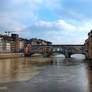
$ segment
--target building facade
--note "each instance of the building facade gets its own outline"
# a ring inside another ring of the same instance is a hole
[[[7,52],[18,53],[16,52],[21,53],[25,52],[24,48],[25,49],[26,47],[26,52],[28,52],[30,47],[30,46],[37,45],[51,45],[52,43],[51,42],[40,39],[34,38],[28,40],[28,39],[19,38],[19,35],[17,34],[11,34],[11,36],[3,35],[0,34],[0,52]]]
[[[92,59],[92,29],[88,34],[88,38],[89,39],[85,40],[85,45],[84,43],[86,57],[89,59]]]
[[[11,45],[10,41],[6,40],[4,40],[1,36],[0,38],[0,52],[11,52]]]
[[[88,47],[88,54],[90,59],[92,59],[92,29],[91,32],[88,33],[88,39],[89,41],[88,44],[89,42]]]
[[[0,38],[0,52],[3,52],[3,45],[4,41],[3,38]]]
[[[20,39],[19,40],[19,52],[24,52],[24,40]]]
[[[12,38],[11,45],[11,51],[14,52],[19,52],[19,38],[17,34],[12,34],[11,37]]]

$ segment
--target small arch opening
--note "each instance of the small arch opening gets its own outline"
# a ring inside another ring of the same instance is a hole
[[[82,60],[86,59],[86,56],[83,54],[73,54],[72,53],[71,58],[75,59]]]
[[[39,57],[43,56],[43,55],[39,53],[35,53],[30,56],[35,57]]]
[[[65,55],[63,54],[59,54],[55,55],[55,57],[65,58]]]
[[[59,54],[53,57],[53,59],[54,63],[57,64],[55,63],[59,64],[65,59],[65,55],[63,54]]]

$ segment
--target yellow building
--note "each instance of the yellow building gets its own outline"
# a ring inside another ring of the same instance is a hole
[[[24,52],[24,40],[20,39],[19,40],[19,50],[20,52]]]

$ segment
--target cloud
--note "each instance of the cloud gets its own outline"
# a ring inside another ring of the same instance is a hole
[[[75,38],[68,38],[68,39],[61,36],[55,36],[50,39],[48,37],[48,41],[49,40],[55,44],[84,44],[84,42],[86,38],[87,37],[81,38],[83,37]]]
[[[13,32],[14,33],[18,33],[23,32],[23,31],[27,26],[19,23],[10,19],[7,17],[0,17],[0,21],[1,19],[0,24],[0,34],[1,32],[4,33],[6,31],[10,31],[12,33]]]
[[[91,22],[85,23],[81,26],[77,26],[70,24],[63,20],[60,20],[62,19],[52,22],[44,21],[40,20],[42,21],[37,21],[37,22],[30,26],[27,26],[19,23],[8,18],[3,18],[5,19],[0,19],[1,20],[0,23],[0,31],[9,31],[17,33],[21,33],[21,37],[22,36],[25,34],[27,35],[24,37],[35,37],[39,38],[51,41],[55,44],[80,44],[80,43],[82,44],[87,37],[87,34],[91,27]]]
[[[60,20],[54,21],[54,22],[43,21],[41,20],[41,21],[38,21],[37,22],[29,27],[28,27],[29,30],[31,30],[31,31],[36,31],[39,30],[39,32],[48,32],[48,33],[51,33],[51,31],[54,32],[56,31],[56,32],[62,32],[63,33],[64,32],[65,33],[65,30],[66,32],[71,32],[71,33],[77,31],[77,32],[80,32],[80,31],[85,31],[85,30],[88,30],[91,27],[91,24],[89,23],[84,24],[84,26],[76,26],[68,23],[66,22],[65,21],[60,19]],[[85,26],[85,27],[84,27]]]
[[[92,7],[91,3],[92,5],[92,0],[54,0],[53,2],[50,0],[46,0],[47,2],[47,8],[52,11],[58,16],[64,19],[70,20],[68,19],[80,20],[78,21],[82,20],[81,21],[87,20],[91,20],[89,19],[92,18],[92,12],[90,12]]]
[[[37,29],[41,32],[46,31],[44,32],[50,31],[54,31],[55,30],[60,32],[61,31],[65,31],[65,30],[69,31],[73,31],[77,28],[76,27],[72,25],[67,23],[63,20],[60,20],[53,22],[41,21],[37,22],[33,25],[28,28],[31,30],[32,30],[36,31]]]
[[[6,4],[6,0],[2,0],[4,1],[0,0],[0,17],[4,17],[2,16],[7,17],[8,17],[13,20],[18,22],[27,24],[27,23],[30,19],[30,24],[35,21],[36,21],[38,17],[36,16],[36,12],[39,8],[40,4],[42,0],[7,0],[7,2]]]
[[[7,13],[7,15],[12,17],[13,19],[17,19],[19,22],[19,20],[23,22],[27,20],[33,21],[37,21],[35,20],[39,19],[39,16],[37,16],[37,12],[41,13],[40,12],[40,10],[44,8],[45,9],[47,9],[55,14],[61,18],[67,20],[72,19],[81,21],[79,20],[90,20],[91,17],[92,19],[92,12],[90,12],[92,7],[91,2],[92,4],[92,1],[90,0],[53,0],[53,2],[50,0],[8,0],[6,4],[6,0],[0,0],[0,11],[1,15],[3,13]]]
[[[39,37],[43,39],[50,40],[54,43],[58,43],[62,44],[67,43],[83,43],[84,40],[87,36],[88,31],[91,29],[92,20],[90,20],[92,17],[92,12],[90,12],[92,7],[91,2],[92,4],[92,1],[90,0],[53,0],[53,2],[50,0],[7,0],[7,2],[6,4],[6,0],[0,0],[0,32],[3,31],[12,31],[21,32],[22,37],[24,37],[23,35],[26,34],[25,37],[35,37]],[[45,14],[50,19],[45,20],[43,20],[45,16]],[[43,10],[47,11],[44,15],[42,12]],[[41,18],[40,14],[43,14],[42,18]],[[48,21],[52,18],[53,19],[52,21]],[[54,20],[54,17],[58,17],[59,18],[55,18]],[[50,12],[52,14],[47,14]],[[56,16],[52,17],[54,16],[52,15],[58,15]],[[69,20],[71,21],[68,21]],[[73,20],[75,21],[72,21]],[[86,21],[87,20],[89,21]]]
[[[70,24],[65,21],[60,19],[61,20],[53,21],[55,22],[42,21],[42,20],[38,22],[37,22],[33,25],[30,26],[25,29],[26,30],[27,30],[36,37],[40,37],[41,39],[41,37],[47,40],[49,40],[53,42],[53,43],[64,44],[70,44],[68,43],[73,44],[83,44],[85,40],[87,37],[87,35],[91,28],[91,22],[85,23],[80,26],[76,26],[72,24]]]

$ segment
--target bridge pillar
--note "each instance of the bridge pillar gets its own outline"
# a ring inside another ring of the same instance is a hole
[[[66,50],[65,53],[65,58],[71,58],[71,53]]]
[[[71,56],[68,52],[66,55],[65,53],[65,58],[71,58]]]

